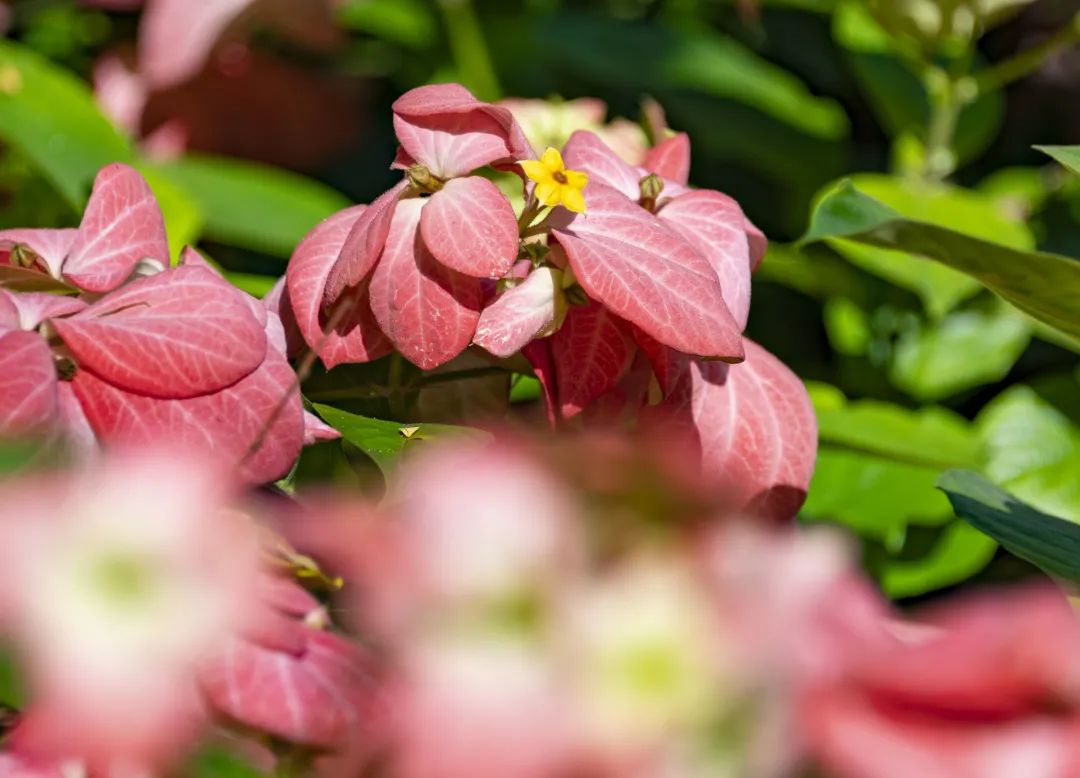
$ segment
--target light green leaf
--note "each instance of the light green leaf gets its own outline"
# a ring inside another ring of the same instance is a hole
[[[961,391],[1004,378],[1030,342],[1032,328],[1029,321],[1014,310],[1003,305],[996,311],[963,310],[951,313],[939,322],[926,324],[903,334],[897,342],[890,371],[890,380],[899,388],[921,401],[936,401]]]
[[[1075,173],[1080,174],[1080,146],[1036,146],[1035,148],[1050,156],[1068,169]]]
[[[181,159],[160,165],[159,170],[187,191],[200,206],[205,218],[205,236],[210,239],[287,258],[299,241],[320,221],[349,205],[346,198],[323,184],[295,174],[247,161],[190,153]]]
[[[946,409],[930,406],[914,411],[887,403],[873,400],[848,401],[837,388],[822,384],[810,383],[808,388],[818,419],[820,441],[824,443],[881,456],[891,460],[929,468],[974,467],[978,465],[979,441],[975,430],[966,419]]]
[[[314,411],[328,424],[340,432],[343,438],[369,456],[385,475],[389,476],[396,462],[408,448],[423,445],[423,441],[452,437],[486,440],[490,437],[489,433],[472,428],[440,424],[408,424],[382,420],[345,412],[327,405],[313,404]]]
[[[958,232],[1014,248],[1028,250],[1034,246],[1034,238],[1022,223],[1007,218],[995,199],[978,193],[945,185],[925,186],[902,179],[881,175],[858,175],[850,180],[859,192],[871,197],[906,218],[949,228]],[[979,282],[964,273],[941,264],[929,264],[908,253],[887,250],[863,243],[837,240],[829,243],[851,261],[871,273],[918,294],[930,315],[941,317],[962,301],[980,290]]]
[[[916,596],[961,582],[983,569],[994,558],[998,545],[995,540],[961,521],[954,521],[943,527],[934,544],[928,553],[915,560],[897,559],[888,560],[883,566],[879,574],[880,584],[887,595],[892,598],[899,598]]]
[[[1073,337],[1080,339],[1080,317],[1076,302],[1080,297],[1080,262],[1063,256],[1040,252],[1019,250],[1005,245],[958,232],[949,228],[905,217],[878,201],[856,190],[849,181],[845,181],[825,196],[814,212],[804,243],[837,238],[843,238],[866,245],[903,251],[912,255],[934,260],[970,275],[1034,318],[1052,326]]]
[[[957,515],[994,539],[1018,557],[1025,559],[1050,574],[1069,580],[1080,580],[1080,526],[1040,511],[1026,504],[973,472],[962,470],[952,470],[942,474],[938,484],[948,497]]]
[[[94,177],[100,168],[113,161],[132,162],[132,146],[100,112],[86,83],[27,48],[10,41],[0,40],[0,138],[21,150],[45,175],[76,212],[82,213]]]
[[[982,410],[976,421],[983,442],[985,461],[984,471],[988,478],[1038,509],[1080,523],[1080,431],[1069,418],[1027,386],[1015,386],[998,396]]]
[[[203,226],[203,215],[199,206],[185,190],[155,169],[140,164],[139,169],[147,181],[161,208],[165,221],[171,256],[175,262],[184,246],[194,246],[198,241]]]

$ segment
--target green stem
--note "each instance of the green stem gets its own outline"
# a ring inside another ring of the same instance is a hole
[[[965,78],[956,79],[950,74],[938,68],[930,68],[924,78],[931,107],[925,152],[925,159],[922,177],[929,181],[941,181],[955,171],[956,157],[953,147],[960,114],[966,102],[967,93],[970,89],[970,81]]]
[[[978,95],[1000,89],[1038,70],[1049,57],[1080,42],[1080,13],[1077,13],[1068,25],[1040,44],[1017,54],[1004,61],[984,69],[974,77]]]
[[[437,4],[442,12],[449,39],[450,46],[460,79],[482,100],[491,101],[499,99],[501,91],[484,37],[471,0],[437,0]]]

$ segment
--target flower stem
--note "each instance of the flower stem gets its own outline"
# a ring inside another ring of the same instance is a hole
[[[460,78],[481,100],[490,101],[499,99],[501,91],[484,37],[471,0],[438,0],[437,4],[442,12],[453,56]]]

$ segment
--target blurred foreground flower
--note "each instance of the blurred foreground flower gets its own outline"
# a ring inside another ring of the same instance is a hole
[[[193,682],[200,661],[251,618],[250,603],[259,562],[259,536],[248,518],[226,508],[229,485],[192,460],[145,452],[123,454],[67,479],[51,476],[5,488],[0,509],[0,588],[4,603],[4,622],[29,673],[30,705],[10,741],[15,752],[29,759],[51,761],[77,760],[104,775],[150,770],[171,763],[196,741],[207,716]]]

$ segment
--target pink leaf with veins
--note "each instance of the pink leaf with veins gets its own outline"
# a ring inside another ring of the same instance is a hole
[[[79,298],[38,292],[28,292],[11,295],[19,314],[20,327],[25,330],[32,330],[36,328],[44,321],[52,318],[70,316],[86,308],[88,304]]]
[[[457,84],[436,84],[416,88],[401,96],[393,105],[395,132],[405,152],[416,162],[427,167],[434,175],[446,179],[462,176],[487,165],[512,162],[535,157],[532,148],[510,111],[506,108],[478,101],[467,89]]]
[[[304,650],[298,655],[272,650],[247,641],[233,639],[222,653],[206,663],[200,674],[200,684],[211,705],[230,719],[296,744],[325,748],[344,747],[351,738],[361,736],[366,722],[367,699],[372,682],[364,656],[357,645],[329,632],[307,629]]]
[[[640,327],[659,342],[689,354],[738,361],[743,357],[740,330],[724,302],[721,286],[711,265],[699,252],[667,226],[614,189],[591,181],[585,191],[588,213],[578,216],[561,209],[552,215],[553,234],[566,253],[578,281],[592,299],[599,300],[620,317]]]
[[[137,171],[126,165],[114,162],[99,171],[75,241],[63,266],[64,278],[83,289],[93,292],[105,292],[114,289],[127,279],[138,262],[144,258],[154,259],[168,267],[170,256],[162,213],[147,183]]]
[[[662,430],[685,435],[701,459],[705,476],[717,479],[728,492],[731,509],[778,520],[792,519],[804,500],[816,458],[817,436],[816,417],[803,383],[775,357],[750,340],[746,341],[746,362],[736,365],[695,360],[672,396],[648,412],[648,421]]]
[[[285,276],[285,292],[291,317],[304,340],[329,370],[339,364],[368,362],[390,353],[393,347],[379,328],[372,313],[366,284],[351,291],[336,304],[349,305],[351,310],[334,329],[325,331],[329,319],[322,309],[324,287],[344,244],[355,232],[358,217],[372,209],[361,205],[340,211],[317,225],[299,244],[292,255]],[[387,229],[393,214],[393,209],[387,209]],[[290,318],[286,312],[282,320],[287,322]],[[375,259],[382,249],[380,244]]]
[[[425,243],[439,262],[465,275],[482,278],[500,278],[509,271],[518,254],[519,241],[517,220],[510,203],[494,183],[478,176],[449,180],[443,188],[427,200],[421,214],[421,233]]]
[[[20,311],[15,302],[14,297],[15,296],[0,288],[0,334],[14,330],[27,329],[21,326],[21,322]]]
[[[693,190],[667,201],[659,211],[659,218],[671,227],[708,260],[720,281],[724,299],[740,331],[745,329],[750,307],[751,289],[751,273],[749,248],[744,227],[746,220],[741,209],[733,199],[716,191],[706,190]]]
[[[613,151],[594,133],[582,130],[573,133],[565,145],[563,151],[563,157],[567,168],[588,173],[591,182],[603,184],[617,190],[632,201],[637,202],[641,196],[640,181],[648,173],[627,163]]]
[[[347,287],[355,287],[369,277],[384,248],[399,198],[408,185],[408,180],[403,180],[382,195],[366,208],[359,206],[345,210],[331,218],[350,219],[352,223],[344,238],[339,240],[335,237],[339,251],[335,260],[328,269],[321,294],[323,307],[333,304]],[[334,236],[340,225],[335,221]]]
[[[46,270],[55,278],[60,278],[63,263],[76,239],[78,233],[78,229],[12,229],[0,231],[0,265],[10,264],[11,249],[16,245],[25,245],[41,257],[46,266]]]
[[[89,371],[120,388],[162,398],[184,398],[215,391],[235,382],[257,368],[266,354],[266,335],[240,292],[223,279],[200,267],[178,267],[131,283],[99,300],[71,318],[55,320],[54,327],[82,370]]]
[[[78,398],[75,393],[71,382],[61,380],[58,384],[58,403],[59,421],[67,441],[75,451],[81,454],[89,454],[98,448],[97,438],[86,417]]]
[[[37,333],[15,331],[0,335],[0,437],[14,436],[41,431],[54,421],[57,410],[57,377],[51,353],[46,343]]]
[[[419,231],[423,199],[406,199],[398,204],[382,257],[372,276],[370,287],[372,311],[381,328],[400,353],[422,369],[431,369],[447,362],[462,352],[472,340],[480,314],[482,288],[479,280],[460,274],[440,264],[423,243]]]
[[[634,354],[633,344],[624,332],[623,325],[601,304],[591,300],[588,306],[571,306],[562,327],[551,337],[551,344],[560,414],[564,418],[570,418],[584,410],[589,404],[616,385],[629,367]]]
[[[559,271],[548,267],[542,267],[535,270],[520,284],[507,290],[494,302],[482,311],[477,326],[473,341],[493,355],[506,358],[519,351],[553,325],[558,315],[562,294],[559,285],[562,275]]]
[[[282,355],[271,349],[260,367],[233,385],[214,393],[186,399],[160,399],[124,391],[103,381],[87,371],[79,369],[72,383],[88,421],[100,440],[107,444],[149,445],[166,438],[180,447],[204,452],[225,467],[240,466],[240,475],[249,483],[264,483],[284,476],[298,456],[303,440],[303,409],[294,373]],[[275,421],[267,427],[268,422],[276,411]],[[249,457],[249,450],[257,445],[257,450]]]
[[[689,369],[692,357],[662,344],[637,327],[631,325],[631,335],[647,359],[657,380],[662,395],[665,399],[677,388]]]
[[[646,170],[683,186],[687,185],[690,171],[691,157],[690,139],[686,133],[679,133],[671,137],[667,138],[648,150],[643,165]]]
[[[756,271],[767,252],[768,246],[768,239],[761,230],[747,218],[744,226],[749,245],[750,252],[751,272]]]

